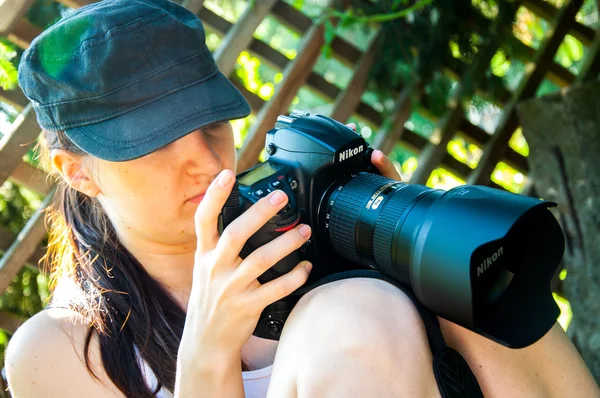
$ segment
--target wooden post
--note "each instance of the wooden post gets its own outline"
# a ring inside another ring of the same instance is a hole
[[[4,183],[9,176],[21,161],[22,156],[26,153],[28,149],[35,141],[39,135],[41,130],[37,123],[36,115],[30,103],[13,123],[11,131],[0,139],[0,185]]]
[[[539,16],[549,21],[555,20],[559,12],[559,10],[550,3],[542,0],[525,0],[524,3],[527,8]],[[593,29],[579,22],[574,20],[567,33],[579,40],[585,46],[589,46],[594,38],[595,33]]]
[[[34,0],[5,0],[0,3],[0,15],[3,15],[0,19],[0,35],[5,36],[12,32],[14,28],[21,19],[26,13],[32,4]]]
[[[345,123],[354,112],[360,101],[368,80],[369,72],[374,61],[375,54],[377,50],[379,42],[379,35],[371,43],[369,47],[354,68],[352,77],[343,91],[337,97],[330,117],[343,123]]]
[[[46,237],[46,233],[44,211],[50,204],[55,191],[53,190],[50,194],[46,196],[40,207],[28,221],[13,243],[0,259],[0,294],[2,294],[11,282],[13,277],[19,272],[23,265],[32,255],[38,248],[42,240]]]
[[[16,238],[16,234],[14,234],[10,231],[4,227],[0,226],[0,250],[4,252],[8,250]],[[45,254],[46,250],[39,246],[36,250],[29,258],[24,265],[32,269],[38,270],[38,264],[41,259]]]
[[[414,80],[404,87],[396,99],[392,115],[384,124],[382,130],[378,132],[374,140],[373,147],[387,154],[393,149],[397,141],[401,139],[405,129],[404,125],[409,118],[412,111],[414,103],[416,103],[422,94],[423,85],[420,81]]]
[[[28,318],[28,317],[15,314],[8,311],[0,311],[0,328],[6,331],[11,334],[14,334],[18,327],[22,325]]]
[[[13,90],[6,91],[0,87],[0,100],[9,104],[16,108],[17,110],[21,111],[28,105],[29,101],[25,96],[22,91],[20,87],[17,87]]]
[[[585,57],[584,62],[578,75],[576,81],[578,83],[596,80],[600,72],[600,30],[598,30],[591,45],[587,50],[586,59]]]
[[[192,12],[196,15],[197,15],[200,10],[201,10],[203,6],[204,0],[184,0],[183,5]]]
[[[43,169],[35,167],[21,160],[13,170],[10,176],[10,179],[23,186],[35,192],[45,195],[49,193],[52,188],[52,183],[48,180],[51,178]]]
[[[34,25],[30,22],[24,19],[20,19],[12,31],[8,33],[7,37],[9,41],[13,42],[22,49],[25,49],[29,47],[32,40],[36,37],[42,32],[41,29]]]
[[[283,77],[270,100],[262,108],[258,114],[256,121],[251,128],[239,152],[238,171],[243,171],[256,164],[260,153],[264,146],[264,142],[267,131],[273,127],[277,117],[281,114],[287,113],[288,107],[299,89],[304,83],[311,72],[312,68],[318,57],[324,41],[323,33],[324,29],[323,24],[315,24],[309,30],[304,37],[297,55],[286,67],[282,73]]]
[[[583,0],[573,0],[561,10],[556,21],[554,32],[551,37],[544,41],[538,52],[534,63],[527,66],[526,74],[523,78],[510,103],[505,107],[503,116],[493,136],[484,148],[484,152],[476,168],[467,179],[467,183],[471,185],[489,185],[491,181],[491,174],[499,160],[505,155],[510,138],[518,126],[518,121],[516,111],[516,106],[519,101],[533,97],[539,85],[542,81],[547,71],[548,66],[575,20],[575,16],[582,4]]]
[[[99,0],[55,0],[67,7],[76,9],[86,5],[94,3],[98,1]]]
[[[262,0],[255,3],[253,7],[249,5],[240,19],[234,24],[220,44],[214,55],[218,67],[225,76],[229,76],[233,70],[240,52],[247,48],[252,41],[254,32],[275,4],[277,0]]]

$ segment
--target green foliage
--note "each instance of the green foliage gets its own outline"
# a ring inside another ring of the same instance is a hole
[[[0,189],[0,225],[6,228],[16,234],[24,227],[26,222],[41,203],[41,197],[26,188],[16,185],[7,180]]]
[[[380,41],[375,63],[371,72],[373,88],[381,98],[389,97],[402,86],[415,79],[426,82],[425,90],[431,95],[432,103],[428,104],[433,114],[437,115],[444,110],[451,85],[442,72],[444,65],[454,65],[458,59],[463,65],[463,69],[471,65],[483,46],[496,44],[500,45],[502,37],[485,30],[494,18],[501,24],[510,25],[514,18],[515,3],[511,1],[493,1],[479,0],[471,2],[458,2],[450,0],[432,2],[424,1],[398,1],[386,0],[374,2],[355,1],[343,11],[325,10],[321,18],[338,17],[341,24],[352,25],[356,29],[366,28],[375,25],[380,29]],[[486,77],[489,87],[501,87],[502,83],[498,75],[490,73]],[[480,33],[474,35],[472,21],[481,21],[484,25]],[[332,27],[326,25],[325,34],[326,43],[330,41]],[[469,81],[462,81],[463,85],[470,85]],[[496,58],[496,70],[500,66]]]
[[[17,69],[11,60],[17,56],[17,52],[12,48],[6,44],[0,42],[0,86],[5,90],[11,90],[17,87]]]

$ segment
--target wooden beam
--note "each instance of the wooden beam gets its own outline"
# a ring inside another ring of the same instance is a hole
[[[369,73],[374,61],[375,53],[379,43],[379,36],[371,42],[369,47],[355,67],[353,71],[352,77],[344,89],[336,98],[330,117],[341,122],[346,123],[348,119],[355,111],[365,90],[366,85],[368,81]]]
[[[86,5],[94,3],[98,1],[99,0],[55,0],[58,2],[67,7],[76,9]]]
[[[9,176],[21,161],[22,157],[33,144],[39,135],[41,130],[37,123],[36,115],[30,103],[17,118],[11,127],[11,131],[0,139],[0,185],[4,183]]]
[[[242,147],[239,152],[238,170],[245,170],[257,163],[259,154],[264,147],[264,142],[267,131],[272,128],[280,114],[287,113],[290,104],[299,89],[306,81],[320,53],[324,40],[324,26],[321,24],[312,26],[303,39],[296,58],[288,64],[282,73],[283,77],[280,83],[276,86],[274,94],[257,115],[257,120],[250,129]]]
[[[524,3],[527,8],[542,18],[551,21],[555,19],[560,11],[550,3],[542,0],[525,0]],[[595,30],[577,21],[574,21],[571,25],[567,33],[579,40],[585,46],[591,45],[595,35]]]
[[[513,50],[515,58],[525,63],[529,63],[535,56],[536,50],[522,42],[512,34],[511,26],[504,27],[502,32],[506,37],[505,42],[507,46]],[[575,78],[574,74],[551,59],[549,63],[547,78],[554,83],[562,87],[568,86],[574,82]],[[490,21],[481,14],[470,23],[473,29],[480,33],[488,29]]]
[[[481,128],[473,124],[465,118],[463,118],[458,126],[458,130],[462,131],[467,138],[473,141],[475,145],[481,147],[491,139],[491,135]]]
[[[17,235],[13,233],[4,227],[0,226],[0,251],[6,252],[10,247],[15,240]],[[46,250],[42,247],[38,247],[34,253],[27,259],[26,266],[32,269],[39,270],[38,266],[39,262],[45,254]]]
[[[19,184],[37,193],[45,195],[49,193],[53,186],[49,179],[53,177],[47,175],[44,170],[35,167],[21,160],[11,174],[10,179]]]
[[[15,27],[26,13],[32,4],[34,0],[5,0],[0,3],[0,15],[3,15],[0,19],[0,35],[5,36],[12,32]]]
[[[29,102],[27,98],[23,93],[20,87],[17,87],[13,90],[6,91],[0,87],[0,101],[6,102],[14,107],[19,111],[22,111]]]
[[[506,153],[505,157],[501,159],[503,161],[511,167],[520,172],[526,175],[529,171],[529,166],[527,158],[515,151],[509,148]]]
[[[196,15],[198,14],[198,13],[203,7],[204,0],[185,0],[184,5],[187,8]]]
[[[567,6],[562,9],[558,17],[553,35],[543,42],[536,56],[535,62],[529,65],[525,75],[522,80],[511,101],[504,109],[504,114],[493,136],[484,148],[484,152],[477,167],[470,175],[468,179],[468,184],[486,185],[490,183],[490,176],[496,165],[507,153],[508,141],[518,126],[518,121],[516,111],[516,105],[520,101],[534,96],[547,71],[547,67],[552,60],[574,20],[576,14],[582,4],[582,0],[572,0]]]
[[[8,33],[7,37],[9,41],[13,42],[22,49],[27,49],[30,45],[32,40],[39,35],[42,31],[40,28],[34,25],[26,19],[21,19],[14,27],[12,31]]]
[[[0,311],[0,328],[2,329],[10,334],[14,334],[18,327],[20,327],[29,317],[19,315],[8,311]]]
[[[585,57],[584,62],[577,77],[576,83],[589,82],[597,79],[600,72],[600,30],[597,31],[593,41],[588,50]]]
[[[225,76],[229,76],[233,70],[239,55],[253,40],[253,34],[259,25],[270,11],[277,0],[264,0],[255,3],[253,7],[249,5],[239,20],[228,30],[227,34],[220,44],[214,55],[218,67]]]
[[[253,39],[249,47],[249,51],[263,60],[273,67],[284,70],[290,61],[287,57],[267,44],[258,39]],[[341,90],[331,83],[327,82],[323,77],[312,71],[306,81],[308,88],[318,95],[323,95],[326,100],[331,100],[337,98],[338,94]],[[199,16],[204,23],[223,35],[227,35],[231,28],[232,24],[204,7],[200,12]],[[358,117],[378,126],[382,124],[382,119],[379,113],[367,104],[361,101],[355,109]],[[291,11],[285,11],[290,19],[299,12],[299,11],[288,5],[282,5],[279,1],[272,10],[274,11],[283,9],[286,10],[291,7]],[[258,105],[258,99],[251,96],[245,96],[249,102],[254,101],[254,105],[251,103],[253,111],[261,108]],[[478,127],[471,125],[472,127],[467,129],[466,134],[470,131],[477,131]],[[303,27],[304,22],[301,16],[293,21],[299,21]],[[466,119],[461,121],[461,125],[465,126],[470,123]],[[355,64],[360,63],[360,58],[357,58]],[[246,89],[245,93],[250,93]],[[287,19],[283,22],[287,23]],[[349,83],[348,87],[352,87]]]
[[[408,147],[418,153],[423,149],[428,142],[428,140],[420,135],[412,131],[405,127],[404,131],[402,134],[402,138],[400,142]]]
[[[466,179],[472,169],[467,165],[454,157],[446,151],[441,158],[439,163],[437,164],[435,168],[440,167],[440,166],[446,168],[458,177],[462,179]],[[410,183],[426,184],[427,180],[428,180],[431,173],[429,173],[426,180],[421,183],[414,180],[411,175]]]
[[[311,19],[300,11],[281,0],[273,7],[273,16],[286,26],[300,35],[304,35],[310,27],[312,23]],[[362,56],[362,52],[355,46],[340,37],[336,37],[331,44],[333,57],[352,69]]]
[[[15,240],[12,244],[0,259],[0,294],[4,293],[5,289],[11,282],[13,277],[19,272],[23,265],[36,251],[39,247],[41,242],[46,236],[46,232],[44,220],[45,219],[43,210],[47,208],[51,202],[54,192],[53,190],[44,200],[41,206],[28,221]]]
[[[397,141],[402,139],[402,136],[405,131],[404,123],[409,119],[413,109],[414,104],[422,94],[424,85],[419,81],[415,80],[402,89],[395,101],[394,108],[391,116],[383,125],[382,129],[376,135],[373,143],[373,147],[380,150],[388,155],[394,147]]]

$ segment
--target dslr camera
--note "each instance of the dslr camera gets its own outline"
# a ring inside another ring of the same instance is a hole
[[[312,237],[305,245],[277,263],[258,279],[264,283],[290,271],[301,260],[311,260],[313,268],[306,287],[333,274],[355,269],[373,269],[412,289],[418,301],[434,313],[508,347],[519,348],[533,344],[552,327],[559,313],[550,288],[550,281],[564,253],[564,238],[561,228],[549,209],[554,203],[482,186],[464,185],[446,191],[389,179],[380,175],[370,161],[372,149],[362,137],[345,125],[325,116],[295,111],[289,115],[280,115],[275,125],[266,135],[266,161],[239,174],[233,190],[219,217],[219,232],[262,197],[277,189],[284,191],[289,197],[288,204],[247,241],[240,255],[243,259],[253,251],[301,222],[311,225]],[[277,340],[288,316],[300,295],[294,294],[265,308],[254,332],[256,336]]]

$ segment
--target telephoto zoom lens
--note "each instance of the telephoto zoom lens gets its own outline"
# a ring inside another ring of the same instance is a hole
[[[548,209],[552,203],[487,187],[464,185],[447,191],[391,180],[376,174],[361,172],[334,186],[324,194],[319,206],[320,219],[332,246],[340,256],[354,263],[375,269],[388,276],[411,287],[418,299],[435,313],[510,347],[525,347],[541,337],[552,325],[558,315],[558,308],[552,299],[549,282],[564,252],[564,238],[560,227]]]

